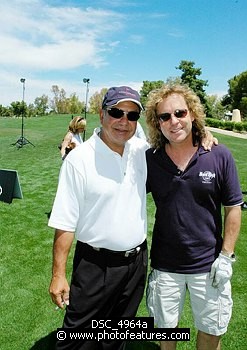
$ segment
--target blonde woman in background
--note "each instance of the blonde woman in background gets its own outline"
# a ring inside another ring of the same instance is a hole
[[[86,121],[83,117],[79,116],[75,116],[70,122],[68,131],[66,134],[62,143],[60,152],[63,160],[71,150],[82,143],[83,141],[81,135],[81,133],[85,131],[86,125]]]

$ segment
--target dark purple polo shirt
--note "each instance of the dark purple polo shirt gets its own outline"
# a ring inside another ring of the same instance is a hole
[[[211,152],[205,151],[202,147],[197,151],[184,172],[179,171],[176,166],[167,155],[164,149],[157,150],[149,149],[146,153],[148,173],[147,184],[147,192],[151,192],[156,205],[155,224],[154,223],[151,253],[151,266],[156,269],[177,273],[196,273],[209,272],[213,262],[220,252],[222,244],[222,206],[234,206],[242,204],[242,196],[235,164],[230,152],[224,145],[219,145],[212,148]]]

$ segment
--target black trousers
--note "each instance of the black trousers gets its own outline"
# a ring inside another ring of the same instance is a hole
[[[136,313],[144,292],[147,272],[147,247],[146,242],[142,246],[142,250],[135,256],[126,257],[105,251],[97,251],[85,244],[78,241],[76,247],[73,265],[73,271],[70,292],[70,303],[66,310],[63,327],[67,329],[80,328],[91,328],[91,320],[107,319],[125,317],[134,317]],[[57,341],[56,350],[120,350],[124,349],[125,342],[120,340],[104,340],[100,342],[90,341],[74,341],[70,339],[62,341]]]

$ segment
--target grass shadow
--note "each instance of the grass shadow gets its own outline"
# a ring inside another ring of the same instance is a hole
[[[29,350],[54,350],[55,348],[56,339],[56,335],[57,331],[54,331],[52,332],[46,336],[38,340]]]

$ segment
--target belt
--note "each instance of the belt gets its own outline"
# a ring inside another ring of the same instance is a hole
[[[147,244],[146,239],[143,243],[136,247],[132,249],[124,251],[117,251],[111,250],[104,248],[93,247],[91,246],[94,250],[100,252],[108,254],[112,254],[116,256],[127,257],[132,257],[138,255],[140,251],[146,248],[147,246]]]

